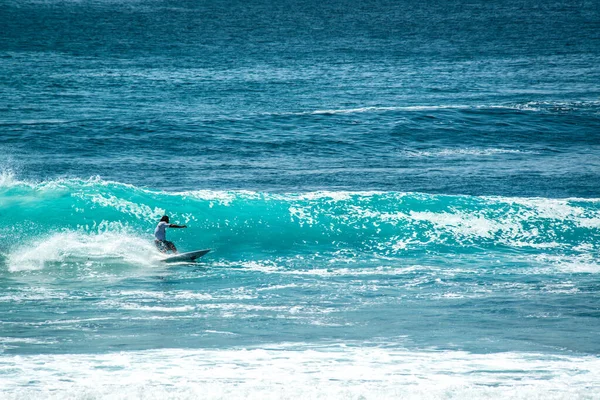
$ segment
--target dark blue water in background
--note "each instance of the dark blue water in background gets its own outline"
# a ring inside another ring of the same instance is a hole
[[[600,377],[600,66],[600,3],[596,1],[224,1],[0,0],[0,231],[0,398],[94,398],[356,398],[598,398]],[[152,244],[153,227],[163,213],[190,227],[167,234],[183,251],[206,247],[214,249],[197,265],[166,268]]]
[[[26,179],[94,176],[158,189],[242,189],[284,191],[327,189],[420,191],[436,193],[515,195],[553,197],[598,197],[600,102],[600,7],[596,1],[555,2],[535,1],[369,1],[365,2],[269,1],[3,1],[0,8],[1,131],[0,140],[4,166]]]

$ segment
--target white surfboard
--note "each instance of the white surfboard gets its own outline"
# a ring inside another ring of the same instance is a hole
[[[189,262],[194,261],[199,258],[210,252],[210,249],[206,249],[202,250],[198,250],[184,253],[178,253],[165,258],[160,261],[168,263],[175,262]]]

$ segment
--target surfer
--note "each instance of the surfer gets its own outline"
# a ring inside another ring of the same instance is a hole
[[[173,242],[166,240],[166,228],[187,228],[187,225],[178,225],[169,223],[169,217],[165,215],[160,220],[156,228],[154,233],[155,239],[155,244],[160,252],[165,253],[170,250],[174,253],[177,253],[177,250]]]

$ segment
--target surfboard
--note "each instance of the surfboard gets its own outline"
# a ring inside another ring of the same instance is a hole
[[[163,262],[169,263],[174,262],[189,262],[194,261],[199,258],[210,252],[210,249],[206,249],[202,250],[198,250],[184,253],[180,253],[172,255],[161,260]]]

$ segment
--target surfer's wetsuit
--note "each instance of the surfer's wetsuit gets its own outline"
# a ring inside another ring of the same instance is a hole
[[[169,217],[165,215],[161,219],[156,228],[154,233],[155,237],[155,244],[160,252],[166,253],[169,250],[173,251],[173,253],[178,253],[174,243],[166,240],[166,228],[186,228],[186,225],[178,225],[169,223]]]
[[[170,227],[170,224],[164,221],[160,221],[157,226],[154,233],[155,237],[155,244],[159,251],[165,253],[169,250],[174,251],[172,252],[177,252],[176,248],[173,242],[166,240],[166,228]]]
[[[170,241],[164,240],[165,241],[155,240],[155,244],[157,248],[160,252],[165,253],[169,250],[176,252],[176,249],[174,243]]]

